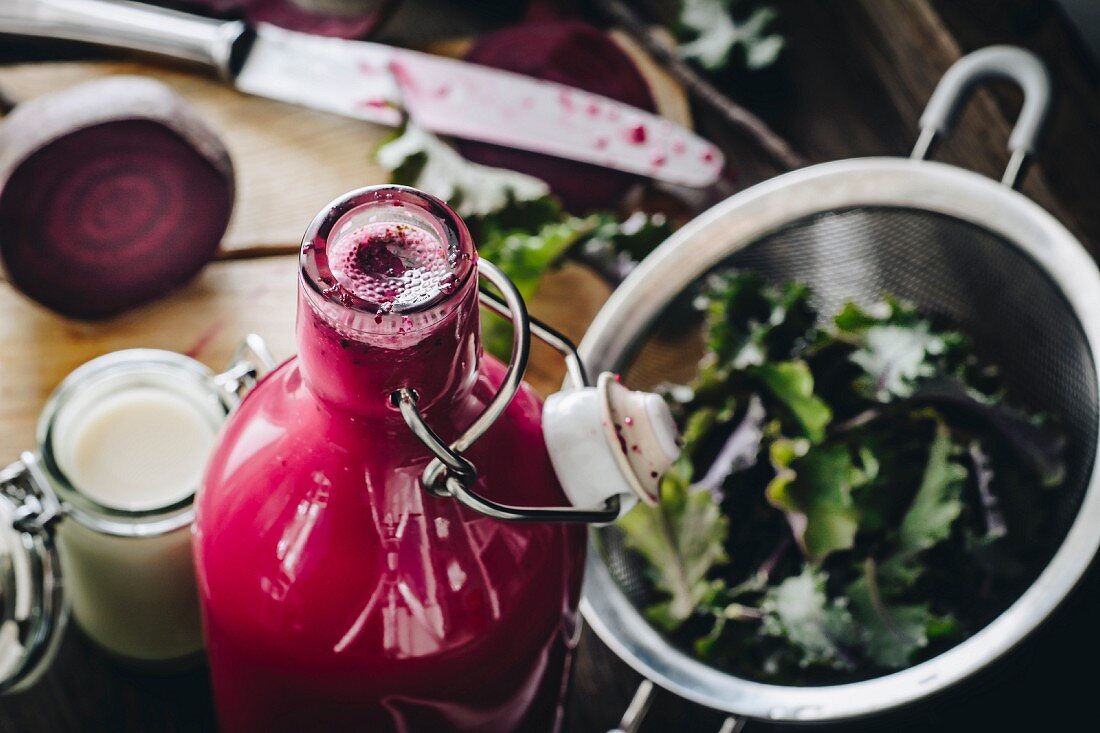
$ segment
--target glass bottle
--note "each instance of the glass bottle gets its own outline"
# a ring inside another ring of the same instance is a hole
[[[562,698],[578,628],[576,611],[585,552],[585,529],[579,524],[502,522],[428,494],[419,483],[431,455],[407,427],[395,403],[397,389],[411,388],[426,422],[447,442],[465,430],[492,399],[505,373],[500,361],[482,353],[479,331],[476,252],[464,222],[442,202],[409,188],[381,187],[358,190],[332,203],[308,228],[301,251],[297,332],[299,355],[282,365],[250,393],[226,425],[197,498],[194,545],[206,641],[220,723],[225,731],[369,730],[374,731],[552,731],[560,726]],[[489,500],[521,505],[562,505],[565,501],[544,442],[538,397],[524,384],[499,420],[464,454],[478,468],[477,492]]]

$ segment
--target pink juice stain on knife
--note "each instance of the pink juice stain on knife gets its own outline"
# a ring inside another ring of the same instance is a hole
[[[708,185],[718,178],[724,159],[716,147],[667,119],[660,119],[581,90],[413,52],[401,52],[388,66],[403,93],[405,109],[412,119],[437,133],[513,147],[599,165],[696,187]],[[532,92],[530,84],[535,84],[543,91]]]

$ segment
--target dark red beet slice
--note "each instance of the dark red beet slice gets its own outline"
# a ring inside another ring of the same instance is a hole
[[[154,4],[176,7],[187,9],[196,9],[202,11],[207,11],[212,14],[223,14],[237,10],[247,4],[250,0],[154,0]]]
[[[501,30],[482,37],[466,55],[470,61],[576,87],[612,98],[648,111],[655,111],[654,100],[646,80],[625,52],[604,32],[580,20],[535,22]],[[545,180],[570,210],[581,212],[596,208],[614,206],[639,178],[595,166],[473,141],[458,141],[463,156],[479,163],[521,171]]]
[[[243,17],[251,23],[268,23],[292,30],[319,35],[355,39],[366,38],[383,23],[397,0],[158,0],[162,3],[190,9],[199,9],[215,15]]]
[[[245,6],[245,17],[252,23],[266,22],[285,28],[317,35],[357,39],[365,38],[384,22],[393,4],[390,0],[356,0],[352,2],[345,0],[334,7],[332,0],[321,2],[317,0],[248,0]]]
[[[227,151],[214,132],[185,101],[164,85],[146,78],[120,76],[90,82],[20,104],[0,126],[0,259],[11,282],[28,296],[64,315],[81,318],[102,318],[162,295],[191,278],[213,257],[228,224],[234,196],[233,171]]]

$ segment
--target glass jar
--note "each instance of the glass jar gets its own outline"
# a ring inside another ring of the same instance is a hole
[[[140,667],[168,671],[199,659],[203,647],[191,547],[194,497],[210,447],[227,416],[256,381],[259,369],[274,366],[263,342],[252,335],[244,341],[228,370],[218,374],[190,357],[167,351],[140,348],[111,353],[90,361],[72,372],[50,396],[38,420],[37,451],[27,452],[0,474],[0,690],[11,691],[28,686],[49,664],[69,612],[87,637],[112,657]]]

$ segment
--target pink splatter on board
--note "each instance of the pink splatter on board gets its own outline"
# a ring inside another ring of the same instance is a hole
[[[225,325],[221,322],[216,322],[199,335],[195,342],[183,353],[187,356],[196,359],[208,347]]]

